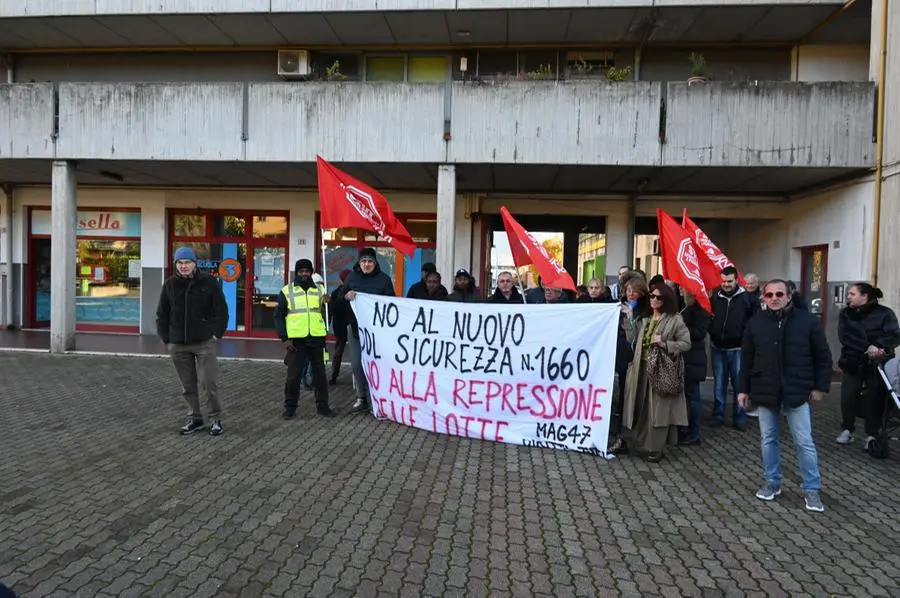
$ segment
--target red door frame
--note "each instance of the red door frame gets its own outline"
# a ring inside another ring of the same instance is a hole
[[[366,247],[379,248],[388,248],[392,247],[389,243],[379,240],[366,240],[365,236],[368,231],[357,229],[357,237],[355,241],[341,240],[342,241],[327,240],[323,243],[327,247],[356,247],[358,251]],[[322,230],[320,224],[321,213],[317,210],[315,214],[316,236],[316,257],[314,261],[317,272],[321,272],[323,255],[322,248]],[[394,282],[394,287],[396,295],[402,297],[405,277],[405,260],[396,260],[395,265],[396,276]],[[405,225],[410,220],[436,220],[436,213],[396,213],[396,218]],[[436,242],[416,242],[417,248],[426,249],[436,249]]]
[[[27,255],[28,266],[25,270],[25,282],[27,291],[25,295],[27,306],[25,312],[28,327],[41,328],[49,327],[50,321],[36,321],[36,262],[34,258],[33,243],[35,239],[51,239],[51,235],[32,235],[32,216],[35,211],[43,211],[52,212],[51,207],[47,206],[29,206],[26,225]],[[86,324],[78,324],[76,318],[76,331],[95,332],[109,332],[131,334],[136,334],[140,332],[140,326],[121,326]],[[77,206],[77,211],[128,212],[141,213],[140,208]],[[76,236],[76,240],[119,241],[129,241],[141,243],[141,237],[84,236]]]
[[[799,248],[801,253],[801,269],[800,292],[802,296],[807,284],[807,277],[806,270],[807,262],[811,257],[811,253],[821,250],[823,253],[823,276],[822,311],[819,317],[824,325],[828,310],[828,277],[829,247],[826,243],[822,245],[807,246]]]
[[[174,275],[174,264],[172,258],[172,247],[179,243],[243,243],[246,247],[244,302],[244,331],[227,331],[225,336],[232,337],[257,338],[277,338],[275,331],[255,331],[252,326],[253,291],[254,287],[253,281],[249,278],[254,271],[253,249],[260,247],[285,248],[285,279],[289,276],[292,269],[290,265],[290,212],[277,210],[215,209],[191,209],[167,208],[167,243],[166,252],[167,276]],[[286,217],[288,230],[285,237],[265,238],[253,238],[253,217],[266,216]],[[200,237],[174,236],[175,215],[201,215],[206,216],[204,236]],[[212,234],[214,217],[218,215],[238,216],[245,219],[246,227],[243,237],[229,237]]]

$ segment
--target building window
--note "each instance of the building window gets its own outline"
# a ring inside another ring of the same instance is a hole
[[[366,58],[366,81],[382,81],[401,82],[405,81],[406,75],[406,56],[370,56]]]
[[[566,79],[581,79],[606,78],[606,74],[610,67],[615,67],[615,56],[613,51],[571,51],[566,53]]]
[[[413,83],[426,82],[442,82],[446,79],[447,67],[447,56],[410,56],[408,60],[408,81]]]

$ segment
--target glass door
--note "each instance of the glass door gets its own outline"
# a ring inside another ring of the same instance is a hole
[[[275,333],[273,313],[278,301],[278,296],[287,281],[288,268],[286,266],[286,258],[287,250],[286,246],[253,246],[252,251],[252,284],[248,289],[250,293],[249,301],[251,306],[251,329],[256,332],[265,331]]]
[[[51,252],[51,240],[47,238],[33,238],[31,242],[31,263],[32,267],[31,276],[31,325],[37,328],[48,328],[50,324],[51,298],[51,264],[50,260]]]
[[[827,262],[828,246],[823,246],[801,248],[802,275],[801,286],[799,290],[809,307],[809,312],[824,319],[825,309],[827,302]]]

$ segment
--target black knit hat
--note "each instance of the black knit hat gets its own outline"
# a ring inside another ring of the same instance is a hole
[[[363,258],[368,258],[372,260],[377,262],[376,251],[372,248],[367,247],[361,250],[359,254],[359,258],[360,262]]]
[[[306,269],[312,271],[313,267],[311,260],[304,258],[298,260],[295,264],[295,270],[294,268],[295,273],[301,271],[299,270]]]

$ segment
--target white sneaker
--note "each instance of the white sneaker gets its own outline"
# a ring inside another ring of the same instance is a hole
[[[751,411],[747,411],[747,416],[751,418],[757,418],[759,417],[759,413],[757,409],[755,409]]]
[[[845,429],[840,432],[836,439],[836,443],[844,445],[849,444],[854,442],[854,437],[850,431]]]
[[[870,444],[874,441],[875,441],[875,437],[869,436],[868,436],[865,441],[863,448],[864,451],[868,451],[869,449]]]

